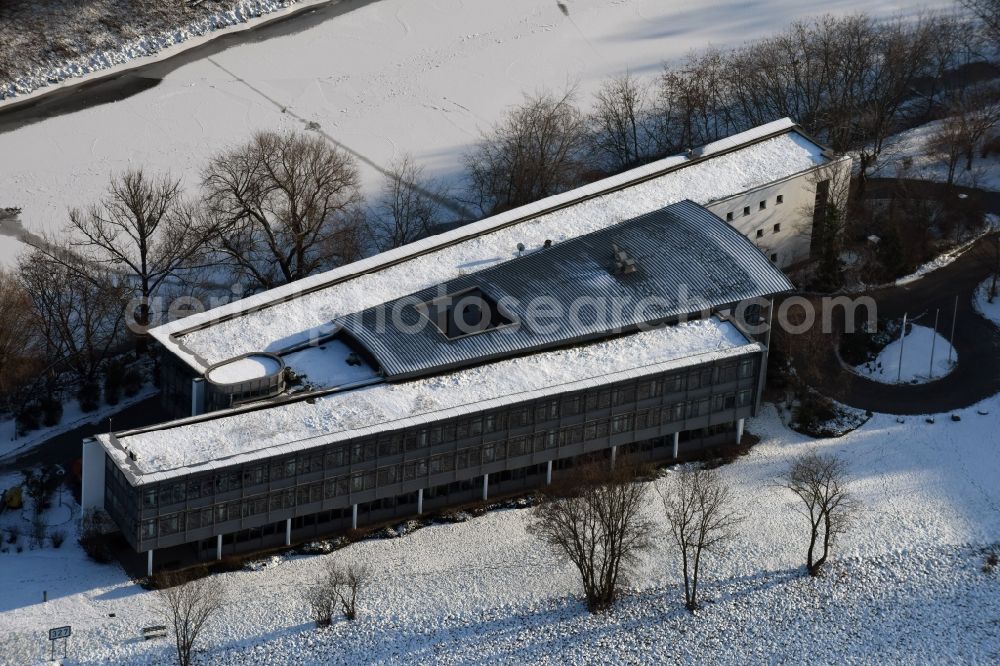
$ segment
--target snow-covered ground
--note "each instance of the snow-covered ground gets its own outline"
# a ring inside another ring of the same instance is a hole
[[[993,322],[1000,328],[1000,294],[994,297],[992,304],[988,297],[993,281],[992,277],[984,281],[975,291],[973,303],[976,310],[982,315]],[[998,292],[1000,292],[1000,281],[998,281]]]
[[[893,136],[887,143],[871,176],[893,177],[898,175],[912,178],[945,182],[947,178],[947,164],[943,157],[936,154],[930,146],[935,134],[944,122],[939,119]],[[1000,190],[1000,159],[995,155],[984,158],[976,151],[971,170],[965,170],[965,159],[961,161],[955,173],[954,182],[959,185],[991,190]]]
[[[664,62],[709,45],[726,46],[774,33],[796,18],[827,12],[869,11],[881,16],[915,12],[919,8],[908,2],[867,3],[856,0],[789,2],[772,0],[740,5],[714,0],[693,5],[679,0],[577,0],[567,3],[539,3],[535,0],[439,0],[417,3],[400,0],[380,0],[356,6],[341,16],[297,33],[241,45],[169,72],[158,86],[120,101],[43,120],[0,135],[0,206],[20,206],[25,227],[32,232],[56,234],[66,224],[66,207],[94,202],[106,187],[109,174],[132,164],[182,177],[189,188],[210,155],[260,129],[302,129],[310,121],[359,156],[368,193],[379,187],[379,170],[404,151],[412,153],[431,175],[453,184],[461,174],[461,154],[525,92],[579,83],[580,102],[589,106],[589,96],[604,78],[627,71],[652,78]],[[921,6],[951,7],[951,2],[929,0]]]
[[[897,338],[884,347],[873,360],[854,368],[856,372],[875,381],[892,384],[920,384],[939,379],[953,370],[958,361],[956,353],[948,340],[931,328],[913,324],[909,333],[901,340]]]
[[[712,560],[703,584],[706,607],[694,617],[683,611],[676,563],[665,554],[665,533],[632,579],[626,597],[607,615],[589,616],[579,598],[578,581],[571,566],[543,548],[525,530],[530,510],[501,510],[464,523],[433,525],[400,538],[363,541],[331,555],[282,558],[260,571],[222,574],[233,593],[223,615],[206,636],[205,663],[477,663],[527,661],[536,663],[735,662],[874,663],[928,661],[995,663],[1000,656],[1000,575],[982,573],[983,547],[1000,541],[1000,458],[996,455],[995,434],[1000,428],[1000,395],[958,412],[961,421],[875,415],[867,424],[839,439],[814,440],[788,430],[770,405],[747,428],[763,440],[749,454],[720,469],[748,516],[728,557]],[[119,567],[90,564],[74,544],[0,556],[0,642],[7,641],[3,654],[14,663],[35,663],[47,648],[45,628],[72,623],[71,663],[152,663],[170,660],[167,641],[140,641],[139,628],[156,623],[149,594],[125,578]],[[789,494],[773,484],[795,456],[809,450],[839,455],[850,464],[850,490],[864,503],[854,528],[841,540],[828,575],[816,581],[804,576],[802,520]],[[360,620],[317,633],[296,590],[316,575],[328,557],[368,562],[378,575],[363,600]],[[651,491],[647,510],[662,524],[660,501]],[[49,591],[49,603],[39,604],[42,589]]]

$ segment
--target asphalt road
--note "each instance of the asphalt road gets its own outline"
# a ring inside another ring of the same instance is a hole
[[[108,422],[103,419],[100,423],[87,424],[47,440],[11,458],[0,461],[0,472],[11,471],[19,471],[37,464],[60,464],[69,469],[75,461],[81,457],[81,444],[84,438],[108,431]],[[115,430],[129,429],[164,421],[169,417],[160,405],[160,395],[156,394],[119,412],[112,417],[112,425]]]
[[[906,313],[911,318],[922,316],[921,325],[933,326],[935,310],[940,309],[939,331],[946,339],[950,335],[956,296],[958,303],[953,344],[959,359],[957,367],[944,378],[922,385],[888,385],[863,378],[845,369],[836,356],[833,336],[828,352],[820,365],[821,374],[807,378],[821,392],[851,406],[878,412],[901,414],[938,413],[969,406],[1000,391],[1000,329],[977,313],[971,304],[974,291],[991,272],[993,258],[986,247],[987,241],[982,241],[963,254],[954,262],[906,285],[883,288],[868,293],[876,300],[879,317],[900,318]],[[931,199],[952,196],[941,183],[909,182],[907,195]],[[961,192],[978,201],[986,211],[1000,214],[1000,193],[958,188]],[[867,196],[873,198],[884,197],[895,185],[893,181],[871,180]]]

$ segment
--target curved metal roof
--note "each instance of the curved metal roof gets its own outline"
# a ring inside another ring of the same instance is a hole
[[[746,299],[769,296],[793,288],[784,275],[745,237],[705,208],[687,200],[589,234],[533,250],[519,258],[447,282],[373,308],[339,318],[335,322],[372,354],[389,380],[408,379],[527,352],[616,335],[646,325],[673,321]],[[459,294],[477,289],[493,300],[514,323],[450,339],[428,320],[425,304],[443,296]],[[634,263],[634,271],[620,270],[612,246],[624,252]]]

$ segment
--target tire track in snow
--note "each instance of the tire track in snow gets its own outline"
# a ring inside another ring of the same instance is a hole
[[[305,127],[309,123],[308,119],[298,115],[287,105],[283,104],[239,75],[225,67],[212,57],[207,57],[206,60],[226,74],[252,91],[270,103],[282,113],[291,117],[298,121]],[[441,196],[414,183],[406,183],[407,186],[436,202],[444,208],[461,217],[471,220],[476,219],[476,215],[460,204],[446,197]],[[367,156],[353,149],[337,139],[321,128],[310,130],[315,131],[332,144],[340,148],[387,178],[392,176],[390,171]]]

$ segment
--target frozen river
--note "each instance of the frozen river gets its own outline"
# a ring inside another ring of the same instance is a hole
[[[509,105],[519,102],[524,92],[578,84],[582,103],[604,78],[626,71],[653,76],[665,62],[707,45],[728,46],[778,31],[793,19],[824,12],[876,11],[883,16],[913,9],[913,3],[901,1],[873,4],[855,0],[759,0],[755,2],[656,0],[567,0],[565,15],[555,0],[429,0],[344,1],[333,17],[320,21],[306,15],[286,21],[278,30],[249,37],[228,48],[214,47],[205,54],[141,71],[131,82],[135,93],[123,99],[85,107],[29,123],[18,122],[0,135],[0,207],[22,207],[22,223],[31,232],[55,234],[65,224],[67,207],[88,204],[100,195],[110,174],[132,164],[174,173],[193,190],[201,167],[211,154],[259,129],[300,129],[308,122],[317,122],[325,133],[358,156],[368,192],[379,186],[379,170],[401,152],[408,151],[433,174],[453,183],[461,174],[461,155]],[[12,241],[0,235],[0,264],[17,255]]]

